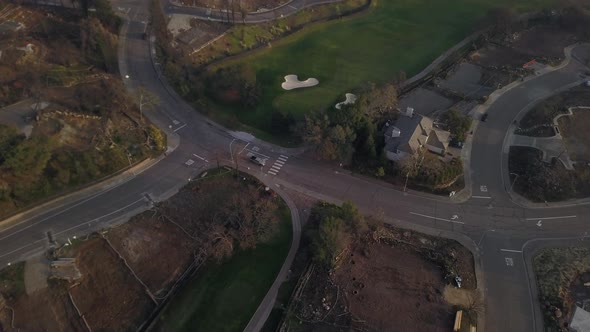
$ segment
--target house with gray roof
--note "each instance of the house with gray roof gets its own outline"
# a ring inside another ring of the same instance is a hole
[[[418,114],[414,114],[414,110],[408,107],[406,111],[399,118],[394,125],[390,125],[386,128],[385,135],[385,150],[387,158],[394,161],[400,161],[414,154],[423,148],[436,154],[445,155],[448,148],[450,133],[446,131],[434,127],[432,119]]]

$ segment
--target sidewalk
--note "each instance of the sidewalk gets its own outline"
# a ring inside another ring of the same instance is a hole
[[[147,159],[130,168],[122,171],[105,179],[98,180],[82,189],[50,200],[35,207],[18,213],[0,221],[0,230],[44,213],[50,212],[65,205],[84,200],[101,194],[119,186],[131,180],[141,173],[155,165],[166,157],[163,155],[154,159]]]
[[[519,81],[515,81],[491,93],[485,103],[476,106],[470,113],[475,120],[472,127],[473,135],[469,136],[465,143],[462,153],[464,172],[464,177],[465,187],[451,198],[458,203],[465,202],[470,198],[472,193],[471,188],[471,173],[470,160],[472,145],[471,145],[473,137],[476,133],[479,122],[478,120],[487,110],[493,103],[505,93],[519,86],[524,83],[565,67],[569,64],[572,58],[572,50],[583,43],[577,43],[564,48],[565,59],[556,67],[547,66],[526,77]],[[517,116],[517,120],[521,118],[526,112],[529,109],[534,105],[535,101],[531,105],[520,111]],[[508,127],[503,144],[503,149],[505,148],[508,137],[512,127]],[[575,82],[572,86],[580,84],[582,82]],[[558,93],[554,91],[551,93]],[[568,85],[567,88],[571,87]]]
[[[178,147],[180,143],[180,137],[161,124],[157,123],[157,118],[154,123],[166,133],[167,137],[167,151],[162,155],[157,158],[147,159],[134,165],[130,168],[124,169],[114,174],[90,183],[78,190],[56,198],[49,198],[43,203],[30,209],[23,211],[0,221],[0,229],[10,226],[23,220],[34,217],[43,213],[52,211],[64,205],[83,200],[98,195],[123,184],[155,165]],[[123,73],[127,70],[124,54],[124,50],[126,46],[126,37],[128,26],[128,21],[126,20],[120,32],[121,38],[118,51],[120,72]],[[145,116],[149,116],[148,111]]]

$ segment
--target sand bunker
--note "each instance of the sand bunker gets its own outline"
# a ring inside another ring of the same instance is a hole
[[[299,80],[297,75],[288,75],[284,77],[285,81],[281,85],[284,90],[290,90],[299,88],[310,87],[314,86],[319,84],[319,81],[315,78],[309,78],[305,81],[301,81]]]
[[[353,94],[349,93],[346,93],[345,95],[346,99],[345,101],[337,103],[335,106],[335,108],[340,110],[343,105],[346,105],[353,104],[356,102],[357,98],[357,96]]]

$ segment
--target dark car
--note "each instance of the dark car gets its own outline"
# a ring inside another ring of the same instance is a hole
[[[486,122],[488,118],[488,114],[486,113],[481,117],[481,121],[484,122]]]
[[[453,147],[460,149],[462,149],[464,145],[464,142],[456,140],[457,139],[452,139],[449,143],[450,146]]]
[[[266,160],[265,158],[261,158],[257,156],[252,153],[248,153],[247,156],[248,156],[250,161],[261,166],[265,166],[266,162]]]

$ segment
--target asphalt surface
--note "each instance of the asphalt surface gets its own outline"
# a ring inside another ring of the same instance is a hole
[[[248,24],[265,22],[289,16],[302,9],[313,6],[332,3],[340,2],[343,0],[292,0],[282,5],[270,10],[257,12],[253,12],[246,14],[244,18],[240,12],[235,12],[235,17],[228,13],[223,9],[214,9],[197,7],[179,6],[175,1],[167,0],[163,0],[164,5],[164,9],[167,14],[180,14],[191,15],[197,18],[220,22],[228,22],[228,17],[230,22],[234,21]]]
[[[505,134],[518,113],[536,100],[582,78],[579,73],[586,69],[575,60],[560,70],[529,80],[498,97],[488,109],[489,121],[480,124],[474,135],[471,164],[473,198],[459,204],[448,198],[410,191],[405,193],[385,183],[352,174],[335,165],[313,161],[299,156],[296,150],[283,149],[257,140],[247,141],[211,122],[176,95],[161,78],[151,56],[150,43],[142,38],[148,19],[148,0],[117,1],[115,5],[126,12],[130,21],[122,33],[120,55],[121,75],[130,91],[142,85],[160,97],[160,105],[154,110],[148,110],[144,113],[169,135],[170,150],[167,156],[150,168],[121,184],[90,196],[71,201],[58,207],[26,215],[14,222],[0,225],[0,265],[26,258],[49,247],[47,236],[48,230],[59,241],[116,223],[150,207],[152,202],[166,199],[203,170],[214,166],[218,160],[226,165],[237,162],[240,169],[258,177],[270,186],[279,189],[287,188],[332,202],[353,201],[365,213],[381,211],[387,216],[424,229],[471,238],[478,252],[485,278],[486,304],[485,331],[541,331],[540,325],[531,323],[538,319],[529,283],[530,277],[524,261],[523,245],[534,238],[573,237],[586,234],[588,228],[584,220],[590,206],[580,205],[565,207],[526,208],[513,203],[505,189],[503,166],[505,154],[502,147]],[[255,166],[246,159],[248,151],[268,159],[264,167]],[[272,305],[272,299],[265,299],[267,305]]]

